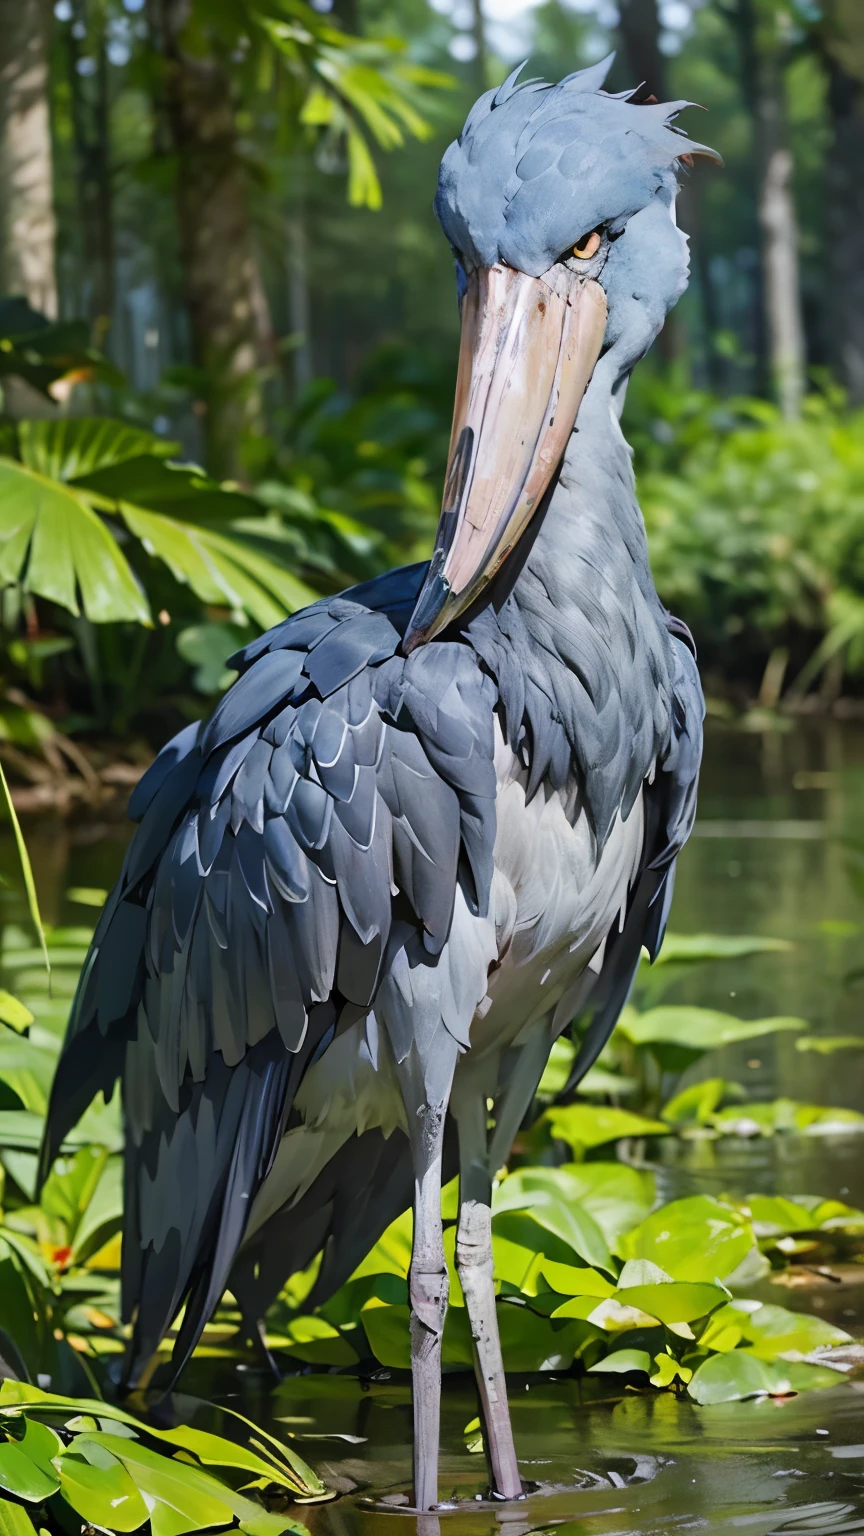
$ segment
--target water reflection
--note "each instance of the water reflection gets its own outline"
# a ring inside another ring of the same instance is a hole
[[[571,1536],[661,1536],[687,1530],[746,1531],[755,1536],[864,1530],[864,1447],[861,1443],[862,1394],[856,1383],[796,1398],[731,1404],[705,1410],[670,1395],[630,1393],[619,1399],[596,1399],[577,1381],[513,1378],[511,1389],[514,1428],[523,1474],[536,1488],[520,1503],[501,1505],[488,1500],[482,1460],[462,1449],[460,1430],[476,1410],[471,1385],[459,1376],[445,1380],[441,1494],[450,1507],[434,1517],[416,1517],[407,1510],[410,1481],[409,1406],[407,1382],[394,1380],[363,1385],[347,1377],[299,1377],[285,1382],[273,1398],[274,1428],[293,1421],[298,1447],[344,1495],[336,1503],[309,1507],[302,1513],[314,1536],[384,1536],[407,1528],[422,1536],[527,1536],[527,1532],[556,1530]],[[314,1435],[338,1421],[342,1433],[362,1436],[362,1441],[321,1457]]]

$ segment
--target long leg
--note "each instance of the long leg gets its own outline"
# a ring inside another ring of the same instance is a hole
[[[510,1421],[494,1294],[491,1216],[491,1176],[489,1172],[485,1118],[485,1097],[475,1092],[460,1098],[459,1131],[460,1157],[460,1208],[456,1245],[456,1262],[472,1333],[474,1361],[494,1490],[503,1498],[517,1498],[522,1490]]]
[[[419,1108],[412,1134],[415,1170],[414,1231],[409,1287],[411,1311],[410,1327],[414,1425],[414,1503],[419,1510],[428,1510],[437,1503],[441,1378],[441,1348],[449,1291],[449,1281],[443,1245],[441,1209],[441,1170],[444,1126],[447,1101]]]
[[[522,1491],[511,1426],[495,1304],[491,1220],[492,1175],[508,1155],[517,1130],[535,1092],[548,1055],[548,1036],[541,1026],[523,1048],[510,1085],[496,1106],[496,1127],[490,1142],[486,1130],[485,1092],[480,1074],[465,1070],[453,1097],[453,1111],[458,1123],[460,1156],[460,1210],[456,1247],[456,1260],[472,1333],[475,1366],[493,1483],[497,1493],[505,1498],[517,1498]]]

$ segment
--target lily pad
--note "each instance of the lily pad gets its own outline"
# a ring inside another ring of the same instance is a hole
[[[836,1385],[841,1378],[837,1372],[827,1367],[808,1364],[766,1360],[745,1349],[736,1349],[727,1353],[711,1356],[698,1367],[688,1388],[688,1394],[703,1406],[758,1396],[785,1396],[802,1391]]]
[[[633,1045],[641,1046],[674,1045],[699,1054],[739,1042],[783,1032],[795,1032],[807,1029],[806,1020],[792,1016],[771,1016],[755,1020],[744,1020],[724,1012],[687,1005],[655,1007],[641,1014],[631,1013],[617,1026]]]
[[[549,1109],[543,1117],[554,1139],[562,1141],[572,1148],[577,1157],[587,1150],[619,1139],[668,1134],[669,1127],[661,1122],[624,1109],[579,1103]]]
[[[665,936],[661,950],[654,964],[661,965],[673,962],[700,962],[716,960],[741,958],[760,953],[787,952],[794,948],[790,942],[778,939],[752,935],[684,934],[669,932]]]
[[[850,1334],[821,1318],[789,1310],[780,1306],[765,1304],[745,1317],[741,1333],[754,1353],[763,1358],[775,1358],[780,1355],[807,1355],[816,1350],[850,1342]]]
[[[576,1187],[568,1175],[559,1169],[533,1168],[518,1171],[507,1178],[496,1189],[493,1199],[493,1216],[502,1216],[506,1213],[528,1211],[533,1221],[560,1239],[590,1266],[613,1272],[612,1258],[600,1228],[580,1203]]]
[[[621,1304],[637,1308],[667,1325],[690,1323],[708,1314],[727,1301],[727,1293],[718,1286],[706,1283],[673,1281],[666,1283],[619,1288],[615,1295]]]
[[[676,1280],[711,1284],[732,1274],[754,1246],[753,1226],[739,1212],[704,1195],[696,1195],[672,1202],[655,1212],[621,1240],[621,1252],[627,1258],[646,1258],[660,1266]]]
[[[656,1198],[656,1182],[652,1172],[639,1170],[619,1162],[593,1161],[582,1163],[567,1163],[559,1170],[569,1176],[571,1195],[597,1224],[611,1249],[616,1253],[619,1238],[649,1214]]]

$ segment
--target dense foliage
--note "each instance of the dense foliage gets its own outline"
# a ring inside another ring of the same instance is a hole
[[[777,647],[784,647],[786,677],[795,695],[804,695],[833,662],[829,685],[838,693],[845,673],[858,676],[864,667],[864,571],[861,560],[864,507],[864,413],[847,408],[836,390],[809,396],[801,420],[789,422],[768,402],[746,398],[725,400],[651,380],[633,404],[631,435],[635,445],[639,492],[647,524],[655,581],[667,604],[686,617],[698,638],[703,664],[727,677],[758,685],[760,673]],[[782,672],[775,691],[778,697],[785,681]]]

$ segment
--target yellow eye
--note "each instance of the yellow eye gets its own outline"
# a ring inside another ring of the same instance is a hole
[[[601,243],[600,233],[595,229],[581,238],[573,247],[573,255],[580,259],[589,259],[597,252]]]

